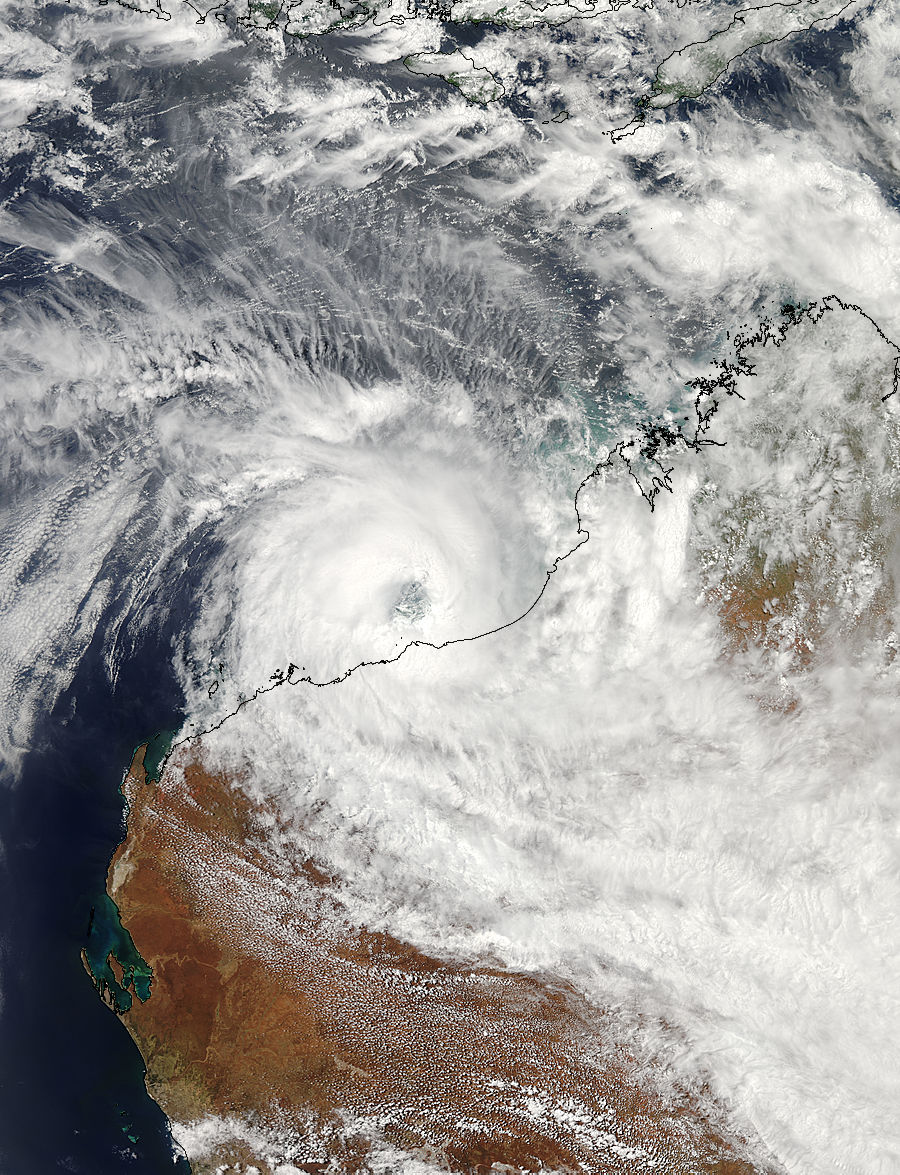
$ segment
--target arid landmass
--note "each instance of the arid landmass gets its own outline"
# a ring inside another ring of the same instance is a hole
[[[569,985],[551,979],[433,958],[389,936],[351,925],[329,878],[293,847],[301,843],[273,807],[251,801],[236,785],[206,773],[196,756],[169,763],[159,782],[147,781],[140,748],[123,785],[129,806],[128,833],[110,865],[109,891],[153,975],[150,999],[135,999],[123,1018],[146,1060],[148,1089],[175,1124],[217,1117],[235,1124],[230,1138],[190,1156],[195,1173],[239,1172],[252,1165],[269,1175],[281,1161],[300,1171],[366,1171],[384,1153],[411,1155],[455,1172],[655,1172],[659,1175],[748,1175],[775,1169],[753,1165],[746,1141],[721,1132],[727,1115],[703,1093],[679,1091],[622,1045],[613,1016],[590,1005]]]

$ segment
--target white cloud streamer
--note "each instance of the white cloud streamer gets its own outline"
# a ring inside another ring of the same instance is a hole
[[[625,1018],[651,1015],[686,1032],[687,1055],[671,1057],[665,1032],[644,1028],[646,1048],[659,1048],[689,1082],[702,1075],[722,1098],[732,1099],[789,1171],[890,1171],[897,1139],[892,1120],[897,1087],[885,1074],[897,1045],[893,958],[900,943],[895,832],[900,810],[890,782],[900,767],[896,668],[836,632],[810,667],[791,679],[800,706],[783,712],[760,708],[758,675],[746,677],[746,662],[722,660],[722,638],[698,591],[696,512],[726,528],[730,505],[759,486],[761,472],[781,479],[814,525],[816,516],[803,495],[817,485],[813,470],[797,468],[789,430],[782,424],[786,473],[775,460],[715,452],[708,473],[715,491],[699,508],[700,478],[688,476],[654,516],[625,485],[599,487],[582,502],[592,541],[559,569],[544,607],[510,630],[472,645],[411,652],[395,665],[367,669],[335,688],[287,687],[258,700],[203,741],[211,766],[251,773],[249,783],[297,814],[315,856],[329,861],[353,917],[434,950],[498,956],[513,966],[564,972],[600,1002],[619,1004]],[[767,421],[779,410],[805,434],[821,420],[825,454],[843,442],[831,430],[896,426],[880,399],[892,386],[894,355],[849,311],[837,325],[812,328],[767,356],[749,385]],[[830,517],[854,516],[865,479],[884,477],[885,448],[876,441],[832,472]],[[255,619],[277,590],[268,563],[266,578],[243,575],[230,611],[250,626],[234,647],[251,655],[257,644]],[[858,372],[870,404],[856,412],[842,365]],[[855,576],[852,564],[840,551],[831,557],[838,574]],[[763,426],[748,409],[747,436]]]
[[[618,146],[602,133],[634,72],[626,25],[584,60],[608,67],[609,93],[560,65],[566,49],[547,45],[549,86],[574,96],[570,121],[542,130],[501,109],[484,112],[359,60],[384,54],[353,42],[358,77],[255,42],[245,51],[217,26],[134,25],[131,14],[82,11],[51,29],[36,58],[46,82],[11,95],[10,129],[41,137],[40,194],[9,193],[0,231],[23,292],[4,327],[4,553],[0,568],[4,752],[14,764],[98,635],[111,678],[142,628],[160,619],[196,540],[199,614],[174,651],[196,725],[212,723],[291,659],[324,677],[417,635],[435,641],[476,632],[521,612],[574,529],[570,490],[620,421],[679,401],[679,384],[725,346],[721,336],[777,297],[842,293],[896,334],[898,220],[888,184],[865,157],[880,136],[840,135],[825,104],[802,129],[757,121],[715,96],[686,123],[675,113]],[[654,1015],[684,1030],[687,1052],[670,1063],[722,1092],[796,1175],[890,1172],[898,1153],[891,1063],[897,1050],[896,684],[890,598],[859,644],[836,625],[829,654],[804,671],[760,654],[727,661],[697,554],[722,549],[725,507],[756,491],[780,537],[805,542],[817,510],[852,529],[877,457],[892,477],[890,434],[854,449],[838,427],[821,442],[836,460],[801,462],[745,433],[739,462],[697,463],[654,517],[627,484],[610,481],[584,497],[591,543],[560,569],[540,610],[503,635],[437,652],[423,648],[329,690],[279,689],[207,740],[212,762],[253,770],[252,785],[277,794],[342,879],[351,913],[439,951],[492,954],[517,965],[563,971],[634,1024]],[[842,346],[848,365],[818,378],[814,342],[786,368],[821,392],[844,386],[856,370],[876,384],[870,342],[850,334]],[[84,176],[99,171],[83,204],[58,179],[54,118],[80,111]],[[850,53],[855,100],[865,108],[885,67],[874,13]],[[99,162],[111,143],[144,169],[123,179]],[[129,97],[102,109],[89,54],[105,54],[101,80]],[[806,481],[803,512],[775,508],[790,479]],[[796,710],[765,711],[758,701],[779,693],[783,670]],[[185,61],[197,68],[199,98],[178,88]],[[814,431],[824,396],[797,416]],[[848,555],[853,591],[863,598],[863,573]],[[667,1035],[647,1029],[646,1045],[667,1049]],[[146,126],[170,89],[173,109]]]

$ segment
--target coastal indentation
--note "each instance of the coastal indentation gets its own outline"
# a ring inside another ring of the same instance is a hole
[[[154,999],[133,1006],[123,1019],[145,1058],[148,1089],[174,1123],[220,1122],[209,1143],[189,1156],[196,1175],[248,1162],[269,1175],[282,1161],[302,1170],[368,1170],[367,1157],[386,1147],[457,1172],[576,1170],[606,1175],[689,1171],[701,1175],[769,1175],[775,1168],[749,1160],[750,1144],[728,1126],[728,1114],[705,1094],[673,1087],[667,1072],[631,1050],[613,1012],[593,1005],[562,977],[517,972],[488,963],[433,957],[387,933],[372,931],[349,920],[334,879],[297,849],[296,831],[274,806],[253,801],[228,779],[208,774],[197,758],[182,752],[156,785],[147,785],[139,751],[125,782],[130,829],[111,866],[110,883],[126,922],[154,967]]]

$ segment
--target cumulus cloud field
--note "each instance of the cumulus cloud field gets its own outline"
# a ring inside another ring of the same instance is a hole
[[[177,12],[169,23],[83,0],[66,7],[3,4],[0,142],[8,164],[0,220],[4,264],[0,444],[0,749],[12,780],[89,646],[99,642],[112,682],[148,627],[174,627],[171,655],[186,697],[184,736],[212,727],[291,663],[320,682],[423,643],[328,688],[291,684],[260,697],[203,740],[211,766],[240,771],[247,787],[278,799],[338,878],[351,916],[430,950],[567,976],[687,1083],[707,1084],[790,1173],[884,1173],[897,1170],[898,930],[898,415],[892,384],[898,338],[897,87],[891,6],[859,7],[850,24],[762,50],[688,112],[676,106],[620,142],[610,135],[653,61],[672,51],[673,14],[632,11],[560,34],[504,33],[513,54],[541,53],[541,76],[526,101],[480,107],[399,65],[396,29],[295,44]],[[715,418],[716,446],[671,451],[672,487],[651,510],[621,469],[595,478],[578,498],[589,541],[558,566],[537,609],[484,640],[427,648],[501,627],[530,608],[556,558],[578,543],[574,491],[619,440],[648,418],[679,420],[692,410],[689,382],[733,356],[739,331],[830,294],[866,312],[836,308],[747,353],[754,366]],[[190,614],[172,616],[172,602],[181,583],[195,584]],[[543,121],[551,95],[571,112],[564,124]]]

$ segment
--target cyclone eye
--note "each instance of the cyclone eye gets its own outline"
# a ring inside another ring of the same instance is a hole
[[[421,620],[430,609],[430,601],[424,585],[419,580],[412,580],[402,586],[392,610],[392,619],[400,623],[413,624]]]

